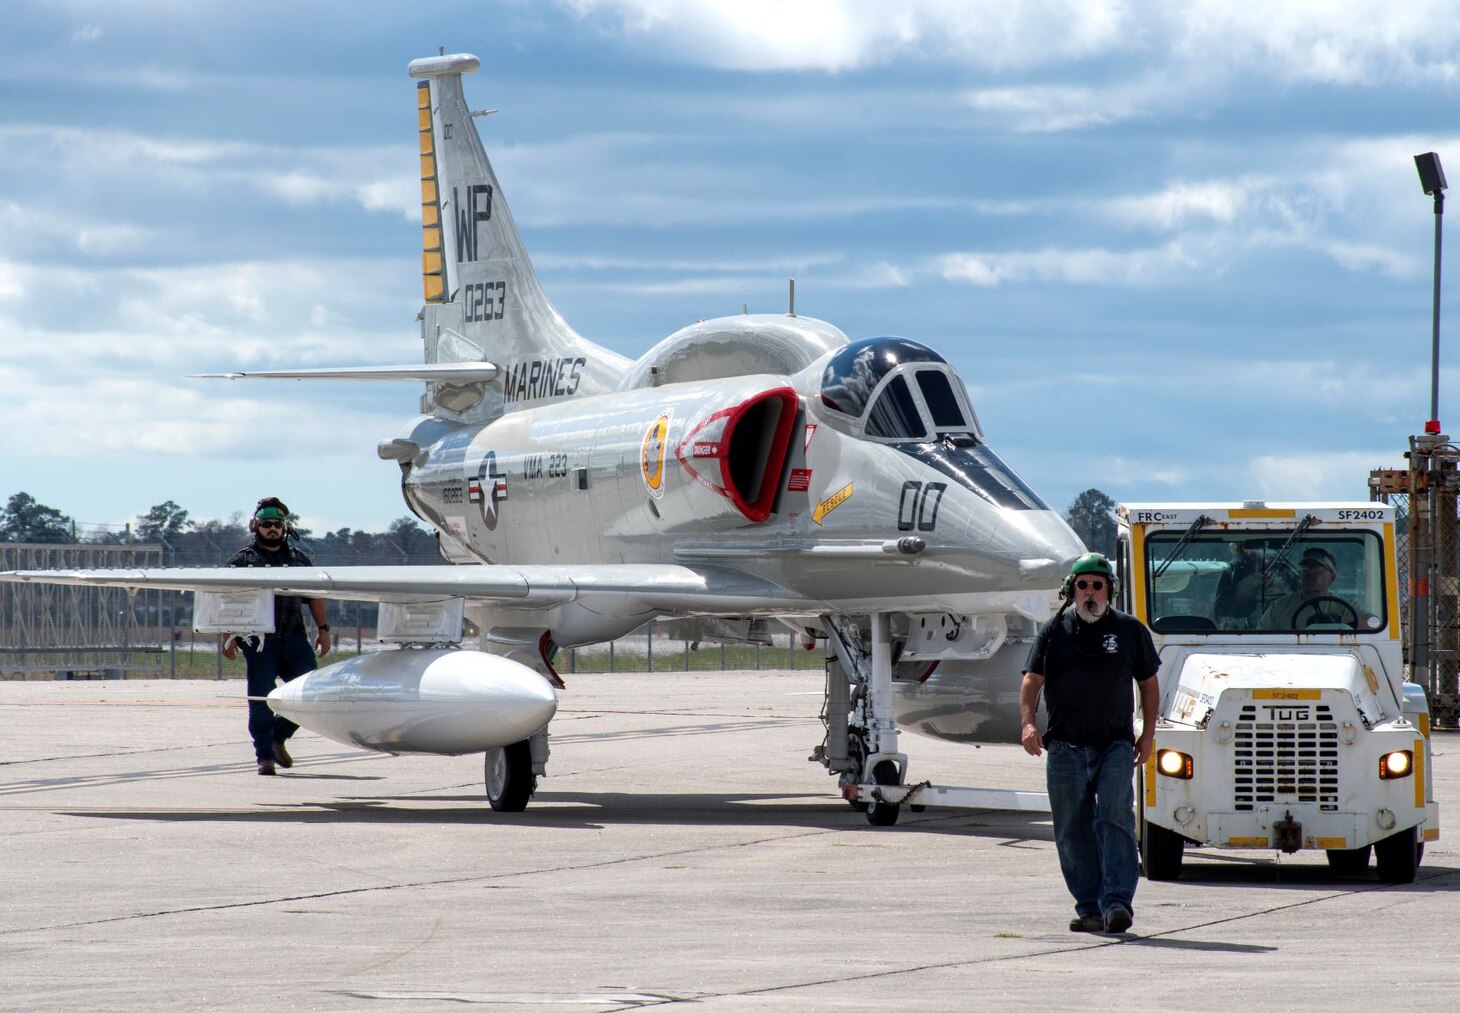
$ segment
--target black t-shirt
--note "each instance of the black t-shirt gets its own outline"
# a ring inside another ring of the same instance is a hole
[[[1119,739],[1131,741],[1135,708],[1133,683],[1154,677],[1161,664],[1149,632],[1136,618],[1111,608],[1097,623],[1082,622],[1071,607],[1042,626],[1026,662],[1025,670],[1045,677],[1044,694],[1049,721],[1043,738],[1080,746],[1103,747]]]
[[[261,567],[286,566],[305,567],[313,565],[309,556],[286,541],[279,551],[267,551],[256,541],[233,555],[225,565],[229,567]],[[311,599],[276,594],[274,599],[275,611],[275,631],[273,637],[307,632],[302,612],[302,605]]]

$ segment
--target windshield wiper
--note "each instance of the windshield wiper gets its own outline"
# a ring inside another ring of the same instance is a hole
[[[1211,518],[1201,515],[1193,521],[1184,533],[1171,552],[1157,568],[1152,577],[1153,581],[1160,578],[1183,549],[1203,526],[1211,522]]]
[[[1264,563],[1264,572],[1272,570],[1285,562],[1285,557],[1299,539],[1318,519],[1310,513],[1304,517],[1299,523],[1292,534],[1280,548],[1270,563]]]

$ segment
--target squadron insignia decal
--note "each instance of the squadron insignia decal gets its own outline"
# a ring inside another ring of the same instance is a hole
[[[478,504],[484,523],[489,530],[495,530],[499,517],[499,504],[507,499],[507,484],[505,474],[497,471],[495,451],[489,451],[484,457],[479,467],[477,476],[468,482],[468,497],[471,502]]]
[[[666,450],[672,411],[665,411],[650,427],[646,433],[642,444],[641,461],[641,469],[645,484],[652,496],[657,499],[662,496],[664,488]]]

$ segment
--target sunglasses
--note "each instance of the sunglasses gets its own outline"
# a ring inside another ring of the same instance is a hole
[[[273,528],[280,529],[284,528],[284,522],[279,520],[259,520],[256,526],[260,529],[269,529]]]
[[[1076,581],[1075,585],[1077,589],[1082,590],[1090,589],[1096,591],[1103,590],[1106,586],[1105,580],[1089,580],[1081,579]]]

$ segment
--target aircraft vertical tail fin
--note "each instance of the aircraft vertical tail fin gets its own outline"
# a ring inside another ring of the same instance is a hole
[[[491,361],[501,367],[501,376],[489,385],[432,384],[424,409],[462,419],[489,417],[527,404],[600,393],[616,388],[630,361],[583,338],[563,320],[542,290],[463,95],[462,75],[476,72],[481,62],[470,54],[449,54],[412,61],[408,72],[418,80],[417,93],[422,219],[423,336],[427,363]]]

